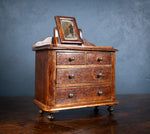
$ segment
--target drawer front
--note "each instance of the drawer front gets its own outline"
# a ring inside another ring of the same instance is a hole
[[[88,103],[107,101],[111,100],[111,91],[110,86],[106,85],[105,86],[101,85],[102,86],[97,86],[81,87],[75,87],[61,88],[57,88],[57,91],[56,96],[57,94],[56,101],[56,106],[60,106],[71,105],[77,104],[79,105],[84,103]]]
[[[74,69],[57,69],[57,84],[70,84],[81,83],[98,82],[107,82],[111,81],[111,67],[102,67],[100,68],[90,68]]]
[[[57,53],[57,65],[84,65],[85,63],[85,54],[83,53]]]
[[[100,53],[96,52],[98,53],[88,53],[87,56],[87,64],[96,64],[96,65],[100,64],[104,65],[102,64],[111,64],[111,53],[109,52],[98,52]]]

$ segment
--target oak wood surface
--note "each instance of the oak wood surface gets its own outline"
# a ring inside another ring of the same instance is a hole
[[[56,44],[53,46],[46,46],[32,49],[36,51],[36,67],[35,95],[34,104],[42,110],[50,112],[55,112],[61,110],[78,108],[95,106],[108,105],[114,105],[119,103],[115,99],[115,51],[118,51],[112,47],[97,47],[93,45],[88,46],[86,43],[81,46],[71,45],[62,45]],[[56,37],[56,30],[55,35]]]
[[[44,112],[46,111],[48,113],[56,113],[63,110],[76,109],[89,107],[104,106],[104,105],[109,106],[109,105],[112,106],[119,104],[119,102],[117,101],[106,100],[102,101],[99,103],[96,102],[98,101],[94,102],[89,102],[88,104],[88,102],[81,104],[76,105],[72,104],[74,105],[56,106],[55,104],[55,107],[51,107],[44,104],[39,101],[34,99],[33,103],[41,110],[41,108]]]
[[[150,134],[150,118],[149,113],[150,109],[149,105],[150,105],[150,94],[142,95],[116,95],[116,99],[120,102],[120,105],[114,106],[115,111],[110,115],[106,109],[106,106],[99,107],[99,112],[95,113],[92,107],[90,108],[86,108],[70,110],[66,110],[59,112],[55,114],[55,120],[50,122],[45,115],[40,115],[38,112],[38,108],[32,104],[33,97],[0,97],[0,134],[102,134]]]
[[[115,90],[115,52],[111,52],[111,58],[112,56],[111,60],[112,66],[111,71],[111,75],[112,79],[111,77],[112,83],[111,88],[112,96],[112,100],[115,100],[115,93],[116,95]]]
[[[93,46],[81,46],[75,45],[77,46],[73,45],[74,46],[71,45],[59,44],[56,46],[51,45],[53,44],[49,44],[49,46],[45,46],[41,47],[32,48],[33,51],[42,50],[48,50],[46,49],[55,50],[73,50],[86,51],[84,50],[91,51],[100,51],[104,52],[107,51],[112,52],[117,51],[119,50],[112,48],[114,47],[109,47],[95,46],[97,47]]]
[[[91,86],[77,87],[61,88],[57,88],[56,102],[56,106],[61,106],[65,105],[64,106],[77,104],[78,105],[89,103],[95,102],[99,103],[105,101],[111,100],[111,91],[110,86],[106,85],[102,85],[98,86]],[[73,97],[71,98],[68,96],[71,94],[73,94]],[[102,94],[99,94],[99,92],[102,92]]]
[[[70,52],[71,53],[67,52],[69,53],[57,53],[57,65],[84,65],[85,63],[85,55],[82,51],[82,53]]]
[[[105,85],[109,85],[113,83],[111,81],[107,82],[104,82],[100,81],[102,82],[98,82],[88,83],[90,82],[86,83],[82,83],[68,84],[62,84],[64,83],[60,84],[56,84],[56,87],[73,87],[86,86],[95,86],[99,85],[97,86]]]
[[[111,68],[109,67],[102,67],[100,68],[90,68],[74,69],[75,68],[69,69],[57,69],[57,83],[60,84],[67,84],[78,83],[99,82],[104,82],[104,81],[106,82],[111,81]],[[102,76],[100,77],[98,77],[99,73],[102,73]],[[70,78],[71,75],[74,75],[74,78]]]
[[[47,105],[47,98],[49,87],[49,65],[48,60],[49,62],[49,57],[48,55],[49,51],[38,51],[36,52],[35,63],[35,99],[42,101],[40,102],[42,103],[46,105]]]
[[[109,52],[88,52],[87,55],[87,64],[97,64],[95,65],[99,64],[97,65],[104,64],[111,64],[111,53]],[[97,59],[102,58],[102,60],[100,61]]]
[[[42,103],[46,105],[53,106],[55,103],[55,88],[56,70],[56,52],[54,51],[50,51],[44,50],[46,51],[37,51],[36,53],[36,57],[35,74],[35,99],[40,101]]]
[[[35,95],[34,104],[38,107],[44,111],[54,112],[59,110],[68,109],[72,109],[76,108],[92,106],[109,105],[114,105],[119,103],[115,99],[115,59],[115,51],[91,51],[83,50],[85,51],[77,50],[62,50],[45,49],[41,50],[36,50],[36,67]],[[69,94],[73,94],[73,98],[68,98]],[[102,92],[102,94],[98,96],[98,92]],[[108,46],[106,49],[110,49]],[[102,86],[105,85],[105,88]]]
[[[74,66],[70,65],[57,65],[56,68],[59,69],[73,68],[75,69],[76,67],[76,69],[79,68],[77,69],[82,68],[101,68],[105,67],[108,68],[112,66],[111,64],[106,64],[108,65],[72,65]]]

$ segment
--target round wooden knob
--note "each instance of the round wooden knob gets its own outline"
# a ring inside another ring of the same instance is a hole
[[[103,76],[103,73],[100,73],[96,76],[99,78]]]
[[[74,74],[70,74],[72,75],[69,75],[69,79],[73,79],[75,77]]]
[[[98,94],[99,96],[103,94],[103,91],[98,91]]]
[[[103,57],[98,57],[98,59],[96,60],[100,61],[98,62],[103,61]]]
[[[69,59],[70,62],[75,60],[75,57],[72,57],[70,58]]]
[[[69,98],[73,98],[74,94],[72,93],[71,92],[68,96]]]

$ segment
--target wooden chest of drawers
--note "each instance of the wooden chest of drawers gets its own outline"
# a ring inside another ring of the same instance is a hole
[[[93,46],[95,47],[70,46],[72,47],[66,46],[49,46],[47,47],[35,48],[36,54],[35,77],[35,97],[34,102],[42,111],[46,111],[52,113],[62,110],[78,108],[89,107],[95,107],[103,105],[111,106],[119,103],[115,99],[115,51],[118,51],[112,47],[99,47]],[[109,111],[111,111],[113,107],[109,107]]]

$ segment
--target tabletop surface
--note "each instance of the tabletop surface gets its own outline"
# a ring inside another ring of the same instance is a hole
[[[115,111],[111,114],[108,113],[106,105],[99,107],[99,112],[94,112],[93,108],[86,108],[70,110],[61,111],[55,114],[55,120],[50,122],[47,118],[47,113],[41,115],[38,113],[39,109],[32,103],[33,97],[0,97],[0,134],[58,134],[114,134],[150,134],[150,113],[149,115],[150,107],[150,94],[148,95],[117,95],[116,99],[121,103],[113,107]]]

